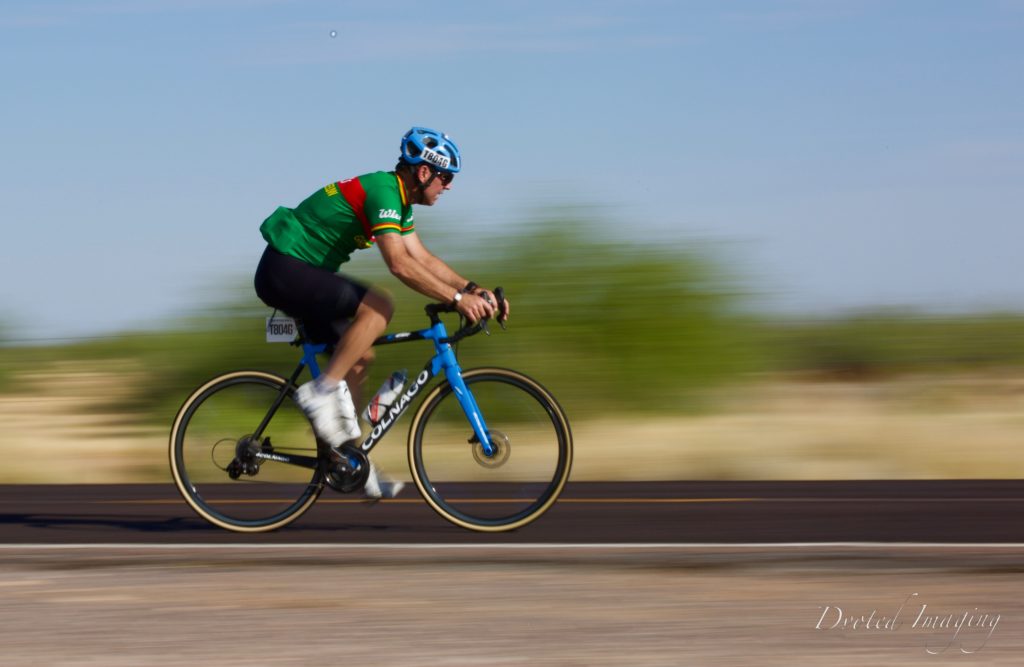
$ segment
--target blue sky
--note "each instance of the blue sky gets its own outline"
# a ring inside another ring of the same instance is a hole
[[[293,205],[324,183],[393,165],[399,136],[413,123],[436,127],[454,135],[467,166],[437,207],[420,213],[420,233],[483,235],[531,219],[547,207],[568,205],[640,246],[670,242],[717,243],[758,294],[754,308],[820,315],[870,305],[963,310],[997,308],[1024,310],[1024,251],[1024,3],[1019,0],[934,1],[804,0],[695,2],[650,0],[565,2],[276,2],[272,0],[85,1],[0,3],[0,190],[5,216],[0,307],[18,339],[88,335],[153,324],[200,303],[223,282],[250,275],[263,246],[257,226],[278,204]]]

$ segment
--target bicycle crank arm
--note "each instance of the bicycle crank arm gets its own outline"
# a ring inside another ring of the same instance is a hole
[[[273,461],[311,469],[316,469],[318,465],[318,458],[301,455],[291,455],[281,454],[274,452],[258,452],[254,454],[254,458],[262,460]]]

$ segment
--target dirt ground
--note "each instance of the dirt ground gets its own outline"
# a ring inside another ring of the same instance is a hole
[[[112,666],[303,665],[337,663],[380,666],[551,665],[930,665],[1019,665],[1024,649],[1021,551],[858,550],[844,547],[813,551],[677,550],[355,550],[338,549],[235,550],[4,551],[0,564],[0,654],[4,665]]]
[[[962,376],[947,375],[852,383],[802,381],[792,378],[758,378],[715,394],[710,412],[696,416],[668,415],[658,417],[592,414],[569,411],[576,443],[573,480],[750,479],[887,479],[1024,477],[1024,377],[992,375]],[[59,366],[28,378],[26,393],[0,396],[0,456],[0,483],[83,483],[166,482],[169,478],[167,462],[167,427],[142,428],[99,408],[99,398],[130,389],[123,381],[131,372],[98,373],[86,363]],[[395,477],[407,476],[405,442],[407,427],[401,424],[374,451],[375,461]],[[628,465],[623,466],[623,452],[628,453]]]

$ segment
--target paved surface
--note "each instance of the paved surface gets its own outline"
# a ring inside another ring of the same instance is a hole
[[[327,660],[386,666],[697,665],[719,666],[866,665],[1019,665],[1024,654],[1024,598],[1020,575],[1024,486],[1019,482],[917,482],[573,484],[552,512],[518,532],[494,535],[473,533],[448,525],[413,494],[368,508],[329,491],[312,511],[282,531],[244,536],[213,528],[191,513],[172,486],[0,486],[0,665],[208,666],[309,665]],[[824,543],[864,541],[892,544],[842,545]]]
[[[411,487],[400,498],[370,506],[327,490],[313,509],[294,523],[274,533],[242,536],[211,526],[192,513],[172,485],[0,486],[0,544],[132,543],[137,544],[220,543],[256,544],[279,543],[451,543],[480,545],[512,543],[718,543],[865,542],[1024,543],[1024,481],[863,481],[778,483],[750,482],[570,483],[558,504],[538,521],[516,532],[483,535],[454,527],[433,513]]]

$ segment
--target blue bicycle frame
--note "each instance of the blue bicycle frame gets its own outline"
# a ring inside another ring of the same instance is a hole
[[[435,354],[419,374],[379,421],[374,424],[371,432],[360,445],[361,450],[368,454],[390,429],[409,406],[414,398],[433,377],[443,372],[471,426],[475,437],[471,442],[479,442],[484,455],[491,458],[498,450],[492,445],[486,424],[473,395],[465,383],[452,344],[464,337],[484,329],[482,324],[472,325],[450,336],[437,313],[438,308],[428,309],[432,324],[429,328],[416,331],[391,334],[380,337],[374,341],[374,346],[401,343],[419,340],[433,340]],[[302,342],[303,357],[291,380],[293,385],[303,367],[308,367],[314,379],[322,373],[315,355],[326,352],[328,345]]]

